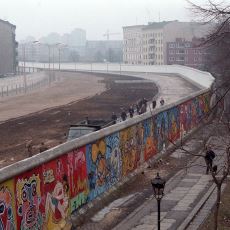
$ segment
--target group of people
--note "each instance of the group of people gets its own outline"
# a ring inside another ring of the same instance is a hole
[[[133,118],[135,111],[136,111],[138,115],[145,113],[147,110],[147,102],[148,102],[146,98],[141,98],[143,99],[138,100],[136,104],[133,105],[128,108],[128,113],[124,110],[126,109],[122,109],[120,116],[122,121],[125,121],[127,118],[129,113],[129,117],[132,118]],[[118,118],[116,114],[113,112],[111,117],[115,124]],[[152,103],[152,109],[155,109],[157,104],[156,100],[153,100]],[[160,101],[160,105],[163,106],[164,104],[165,103],[163,98],[161,98]]]

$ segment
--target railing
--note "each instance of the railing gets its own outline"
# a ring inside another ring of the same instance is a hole
[[[27,71],[25,74],[19,75],[8,77],[0,78],[0,97],[2,98],[10,96],[14,96],[22,94],[25,94],[36,89],[43,88],[50,85],[52,81],[56,81],[55,73],[53,72],[40,72],[38,68],[33,68],[33,69],[28,67],[26,70]]]

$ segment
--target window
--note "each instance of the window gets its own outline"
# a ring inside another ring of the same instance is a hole
[[[170,61],[174,61],[176,59],[174,57],[170,57],[169,59]]]
[[[170,43],[172,44],[169,44],[169,48],[175,48],[175,44],[174,43]]]
[[[185,47],[190,47],[190,43],[185,43]]]
[[[198,60],[198,58],[196,57],[194,57],[194,61],[197,62]]]
[[[174,54],[175,53],[174,50],[169,50],[169,54]]]
[[[194,50],[194,54],[198,54],[199,53],[198,50]]]

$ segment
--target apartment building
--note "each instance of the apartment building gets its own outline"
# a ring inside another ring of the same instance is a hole
[[[205,62],[206,50],[204,47],[200,46],[201,40],[194,37],[191,42],[181,38],[175,38],[177,39],[173,42],[168,42],[167,45],[167,63],[168,65],[175,64],[184,65],[200,69],[203,69],[204,67]]]
[[[6,21],[0,19],[0,67],[0,76],[3,75],[10,74],[14,74],[16,73],[17,61],[17,48],[18,44],[15,40],[15,34],[16,26]]]
[[[123,59],[124,63],[129,64],[143,64],[143,57],[144,59],[143,52],[143,33],[142,31],[145,26],[143,25],[136,25],[138,26],[133,26],[123,27]]]
[[[179,37],[188,41],[191,41],[193,37],[202,37],[207,34],[211,27],[210,25],[205,25],[198,23],[190,22],[168,21],[164,21],[162,22],[153,22],[146,25],[129,26],[123,27],[123,40],[124,44],[123,49],[123,59],[124,63],[129,64],[155,65],[160,65],[167,64],[167,43],[174,40]]]

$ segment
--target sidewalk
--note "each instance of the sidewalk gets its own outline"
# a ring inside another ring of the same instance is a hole
[[[152,230],[157,229],[157,204],[151,187],[150,180],[156,176],[156,172],[160,172],[160,176],[169,178],[166,183],[165,190],[165,195],[162,200],[161,205],[161,230],[179,230],[188,229],[193,230],[198,228],[209,214],[215,199],[215,186],[213,183],[211,175],[206,175],[206,166],[203,157],[193,157],[186,155],[182,150],[178,149],[162,160],[166,163],[158,166],[152,166],[145,169],[141,177],[134,178],[132,184],[125,187],[126,193],[121,190],[117,192],[119,196],[113,195],[113,200],[103,205],[103,199],[100,200],[101,208],[94,210],[94,213],[85,213],[86,216],[84,222],[76,229],[93,230],[144,230]],[[182,146],[191,152],[198,153],[198,150],[203,146],[201,137],[209,137],[210,133],[215,135],[214,131],[216,127],[214,123],[206,126],[201,129]],[[214,164],[221,163],[221,150],[212,149],[218,154],[214,160]],[[217,146],[221,144],[220,137],[212,139],[212,144]],[[180,162],[188,162],[182,165],[174,165],[173,161]],[[130,186],[134,186],[139,187],[139,190],[131,189]],[[146,180],[146,184],[140,184],[142,180]],[[177,172],[174,176],[175,170],[173,167],[177,167]],[[207,205],[203,204],[207,201]],[[188,165],[187,170],[185,165]]]
[[[180,171],[166,183],[165,194],[161,202],[161,230],[181,230],[185,229],[194,230],[199,228],[199,227],[210,213],[216,199],[216,195],[215,184],[213,183],[212,176],[205,174],[206,169],[203,157],[199,157],[191,164],[195,166],[189,168],[186,173],[184,169]],[[157,204],[155,199],[152,197],[140,207],[132,213],[123,221],[112,230],[153,230],[157,229]],[[212,144],[216,145],[222,141],[221,137],[212,138]],[[219,165],[223,163],[221,159],[222,152],[219,150],[216,159]],[[173,154],[175,155],[180,150],[176,150]],[[224,183],[223,188],[226,187]]]
[[[179,229],[180,226],[186,218],[192,211],[201,198],[205,195],[212,184],[212,179],[210,175],[205,175],[205,167],[198,168],[196,167],[188,170],[187,174],[183,170],[178,173],[166,184],[165,196],[162,200],[161,205],[161,230],[172,229]],[[131,213],[127,218],[114,228],[114,230],[150,230],[157,229],[157,206],[156,201],[152,196],[151,199],[147,201],[135,212]],[[204,165],[203,159],[198,158],[195,163]]]

